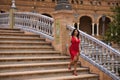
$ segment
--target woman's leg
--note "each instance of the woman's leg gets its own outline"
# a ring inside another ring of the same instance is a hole
[[[78,56],[77,54],[74,58],[74,71],[73,73],[76,77],[77,75],[77,66]]]
[[[69,62],[68,66],[69,71],[71,69],[71,65],[75,62],[71,59],[70,64]]]

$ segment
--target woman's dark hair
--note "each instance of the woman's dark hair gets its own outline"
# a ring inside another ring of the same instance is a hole
[[[71,32],[71,36],[74,36],[75,30],[77,30],[78,34],[77,33],[77,38],[79,38],[79,31],[76,29],[74,29],[72,33]]]

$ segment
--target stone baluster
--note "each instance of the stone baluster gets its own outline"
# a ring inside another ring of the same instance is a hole
[[[116,55],[115,58],[115,73],[118,77],[119,76],[118,69],[120,66],[118,60],[119,62],[120,57]]]
[[[102,51],[100,49],[98,53],[99,53],[99,63],[101,66],[103,62],[102,57]]]
[[[106,49],[107,57],[107,69],[110,70],[110,56],[111,52]]]
[[[95,51],[95,44],[94,46],[92,41],[92,54],[90,56],[92,59],[94,57]]]
[[[115,72],[114,69],[115,67],[114,62],[115,60],[113,54],[112,53],[111,64],[112,69],[111,67],[111,72],[114,73]]]
[[[101,54],[98,53],[98,49],[96,45],[95,55],[96,53],[96,60],[95,60],[98,64],[99,62],[99,55]]]
[[[87,44],[87,40],[84,36],[84,50],[86,56],[88,51]]]
[[[103,66],[106,67],[106,60],[107,62],[106,55],[107,55],[103,46],[102,45],[102,49],[103,61]]]
[[[81,53],[84,53],[84,48],[85,50],[84,45],[84,38],[81,34]]]
[[[116,59],[115,64],[115,69],[116,73],[114,73],[118,76],[119,75],[118,70],[119,66],[118,68],[119,64],[118,66],[118,61]]]

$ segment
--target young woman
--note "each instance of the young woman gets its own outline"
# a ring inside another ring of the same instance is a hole
[[[79,36],[79,31],[76,29],[74,29],[71,35],[71,40],[70,38],[71,44],[69,48],[69,52],[71,56],[71,60],[69,64],[68,65],[68,69],[71,70],[71,65],[74,64],[74,68],[73,75],[77,76],[77,70],[76,72],[77,63],[79,56],[80,51],[79,48],[80,41]]]

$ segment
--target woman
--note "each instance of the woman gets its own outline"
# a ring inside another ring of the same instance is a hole
[[[74,64],[74,70],[73,75],[77,76],[77,70],[76,72],[77,63],[79,56],[80,51],[79,48],[80,41],[79,36],[79,31],[76,29],[74,29],[71,35],[71,44],[69,48],[69,52],[71,56],[71,60],[68,66],[69,71],[71,69],[71,65]]]

